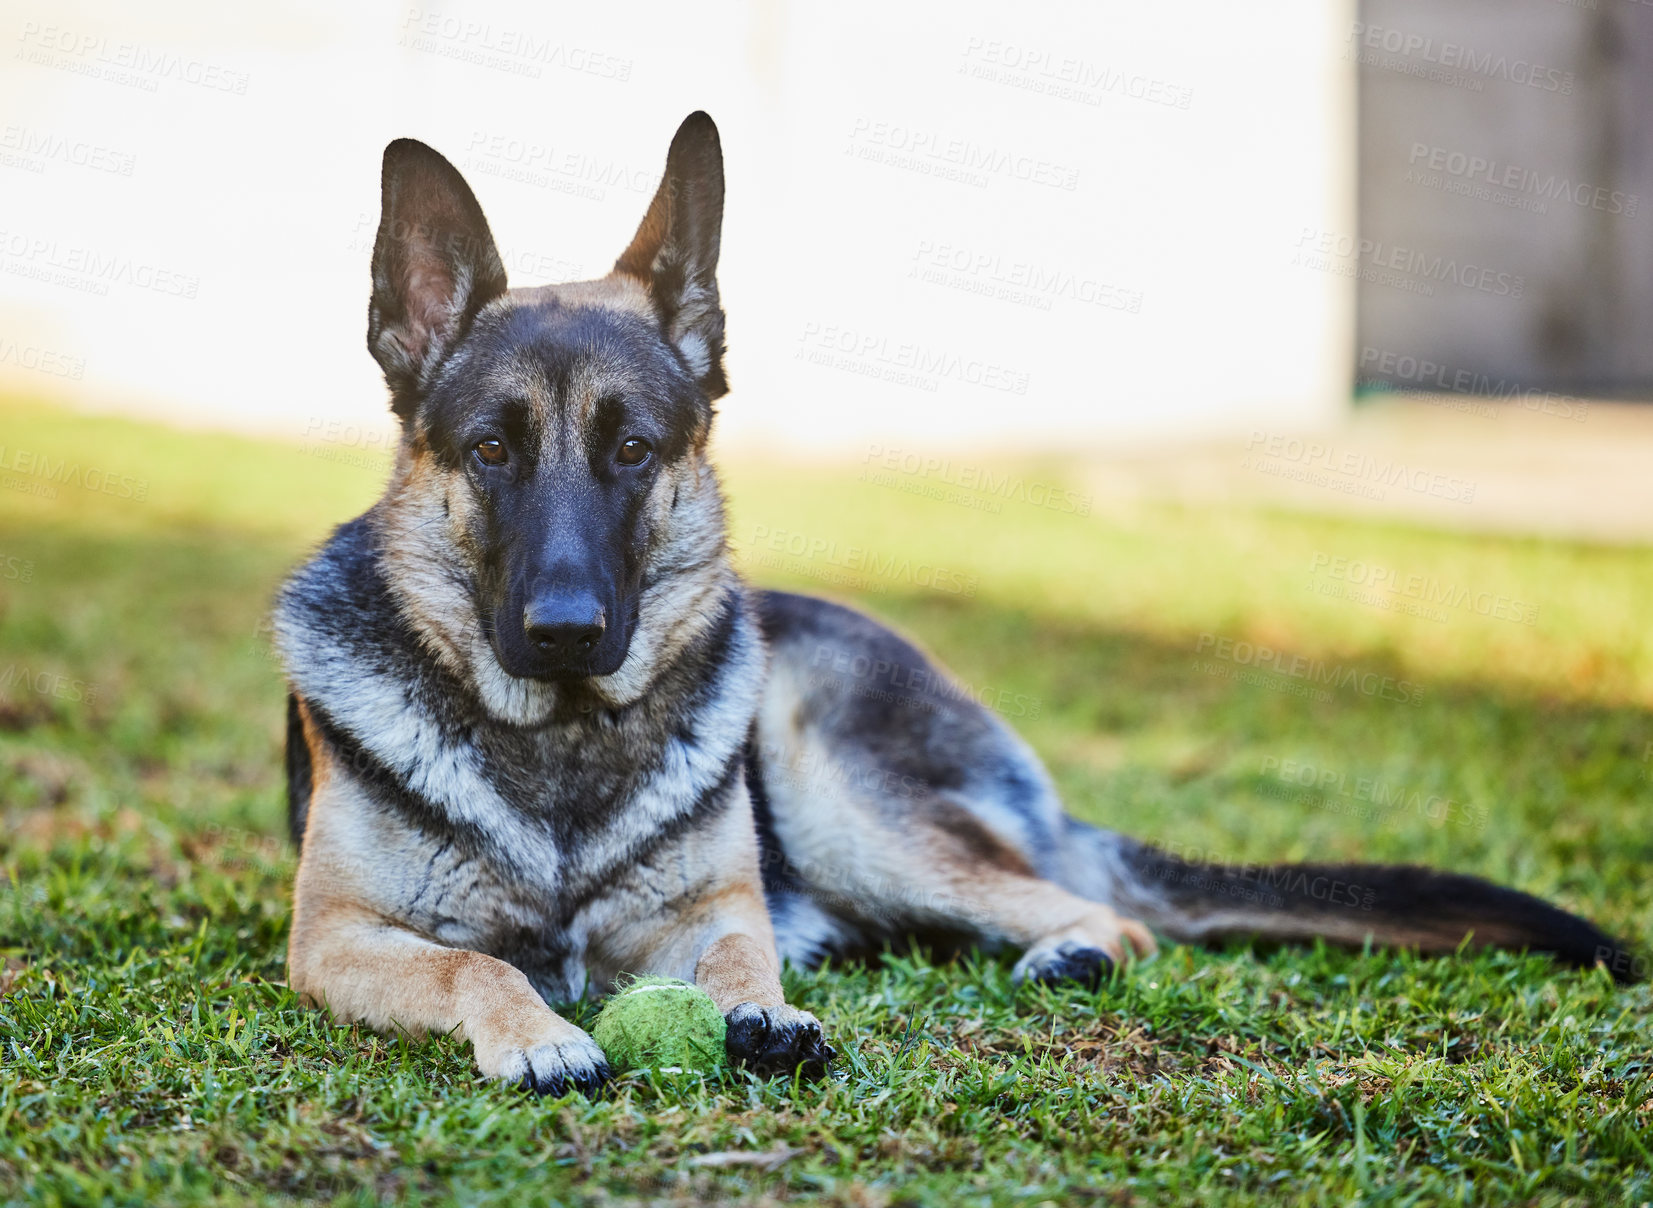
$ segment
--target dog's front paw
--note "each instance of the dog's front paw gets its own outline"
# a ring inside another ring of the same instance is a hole
[[[602,1051],[586,1033],[559,1020],[561,1027],[552,1029],[532,1043],[524,1045],[476,1045],[477,1063],[484,1074],[490,1078],[512,1084],[541,1096],[560,1097],[573,1089],[592,1096],[612,1075]]]
[[[836,1052],[825,1040],[821,1024],[813,1015],[789,1006],[761,1007],[752,1003],[742,1003],[727,1012],[726,1050],[731,1060],[764,1076],[798,1070],[811,1079],[822,1077],[829,1062],[836,1057]]]

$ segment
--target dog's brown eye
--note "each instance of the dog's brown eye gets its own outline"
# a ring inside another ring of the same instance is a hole
[[[637,466],[646,461],[652,451],[650,445],[645,441],[639,438],[630,438],[623,442],[617,453],[617,460],[622,464],[628,466]]]
[[[479,460],[486,465],[497,466],[505,464],[508,459],[508,452],[504,443],[496,439],[487,439],[477,443],[474,450]]]

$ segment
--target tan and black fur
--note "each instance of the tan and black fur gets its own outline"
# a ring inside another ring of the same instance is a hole
[[[1033,752],[909,643],[867,617],[821,600],[749,589],[731,567],[718,479],[706,453],[714,400],[725,392],[723,316],[715,282],[723,202],[722,153],[710,118],[696,113],[677,131],[659,192],[613,272],[597,282],[510,290],[480,207],[459,174],[431,149],[404,139],[387,147],[368,333],[404,430],[390,484],[374,508],[344,526],[282,589],[276,626],[290,681],[288,770],[294,838],[302,844],[289,955],[293,987],[340,1018],[419,1035],[457,1030],[471,1041],[482,1073],[549,1093],[596,1086],[608,1073],[594,1043],[547,1004],[605,991],[623,974],[674,975],[699,982],[728,1014],[730,1055],[762,1071],[822,1070],[832,1053],[815,1018],[783,1001],[779,969],[913,937],[1019,949],[1018,978],[1097,980],[1115,963],[1153,952],[1154,932],[1189,941],[1236,933],[1453,949],[1467,936],[1590,963],[1615,947],[1591,925],[1524,895],[1469,878],[1405,868],[1254,869],[1196,866],[1067,817]]]

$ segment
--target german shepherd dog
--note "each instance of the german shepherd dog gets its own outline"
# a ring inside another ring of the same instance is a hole
[[[385,149],[367,344],[385,374],[402,437],[384,497],[339,530],[279,593],[275,625],[290,684],[287,765],[292,833],[301,848],[289,956],[292,987],[339,1018],[416,1035],[455,1032],[469,1040],[481,1073],[546,1094],[595,1089],[609,1074],[596,1044],[547,1005],[609,990],[623,974],[671,975],[698,983],[726,1014],[729,1058],[761,1072],[820,1073],[834,1054],[815,1016],[784,1002],[780,970],[907,940],[1019,948],[1016,979],[1096,982],[1116,964],[1154,952],[1154,932],[1184,942],[1237,934],[1452,950],[1463,941],[1544,951],[1582,965],[1618,948],[1592,925],[1532,897],[1472,878],[1404,867],[1199,865],[1066,816],[1035,754],[907,640],[860,613],[816,598],[751,589],[732,567],[719,480],[707,453],[714,401],[725,393],[724,320],[716,278],[724,193],[721,145],[713,121],[696,112],[676,132],[657,194],[610,274],[596,281],[511,290],[480,206],[460,174],[433,149],[406,139]]]

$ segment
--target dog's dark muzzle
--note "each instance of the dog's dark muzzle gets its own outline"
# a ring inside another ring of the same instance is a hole
[[[620,599],[604,599],[619,592],[601,592],[590,586],[545,583],[542,579],[519,597],[520,605],[504,604],[496,614],[495,649],[505,670],[513,676],[560,681],[588,678],[615,673],[626,657],[631,629]]]

